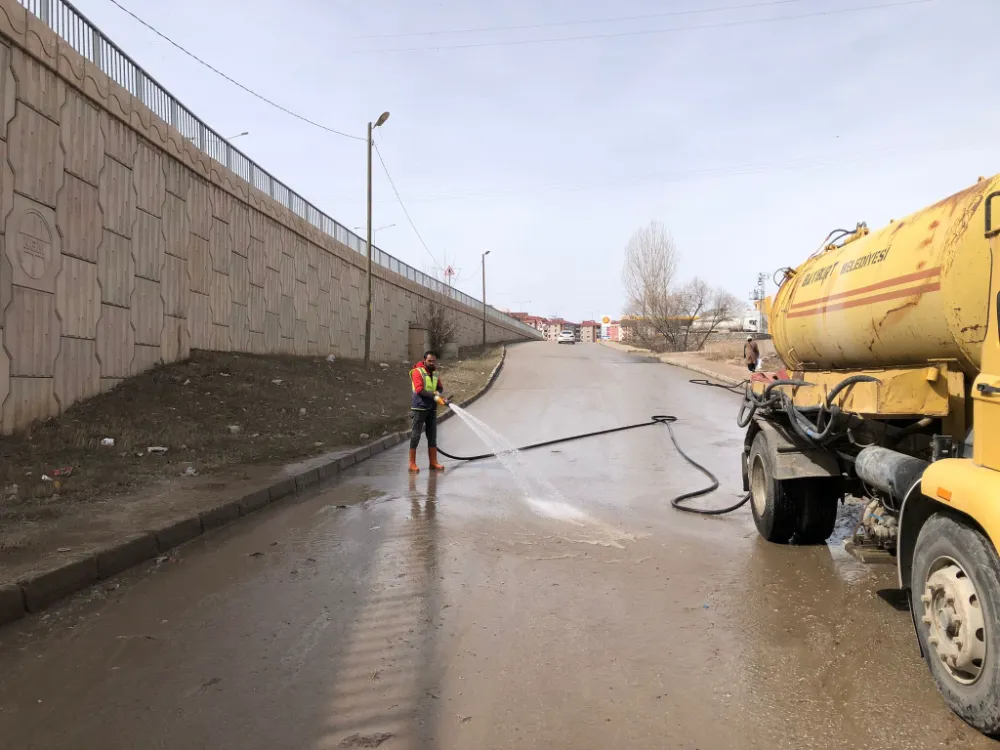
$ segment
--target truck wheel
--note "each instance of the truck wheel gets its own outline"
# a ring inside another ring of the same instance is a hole
[[[837,518],[839,501],[842,496],[839,479],[812,478],[800,480],[801,494],[799,501],[799,512],[795,540],[801,544],[822,544],[833,534]]]
[[[787,543],[796,531],[798,518],[795,505],[787,492],[788,482],[775,480],[765,435],[762,431],[755,437],[751,447],[748,463],[751,495],[751,505],[754,521],[760,535],[768,541],[778,543]]]
[[[981,732],[992,735],[1000,732],[1000,563],[990,540],[972,527],[945,515],[938,514],[930,517],[921,530],[915,544],[911,580],[915,624],[922,649],[938,689],[951,709],[962,719]]]

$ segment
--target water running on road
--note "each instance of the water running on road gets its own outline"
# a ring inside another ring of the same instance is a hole
[[[461,407],[452,404],[451,408],[488,448],[513,477],[522,493],[525,504],[536,513],[580,526],[602,527],[612,532],[613,541],[575,540],[604,545],[620,547],[616,540],[634,538],[616,529],[612,529],[590,517],[587,513],[566,501],[565,497],[548,481],[540,477],[518,448],[493,428]]]

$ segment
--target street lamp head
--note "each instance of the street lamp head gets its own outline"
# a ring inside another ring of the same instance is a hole
[[[492,251],[488,250],[483,253],[483,257],[490,254],[490,252]]]
[[[379,117],[374,124],[374,127],[379,127],[385,123],[388,119],[390,114],[388,111],[384,111]]]

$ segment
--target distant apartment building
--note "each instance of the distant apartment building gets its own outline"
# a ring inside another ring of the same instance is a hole
[[[583,343],[593,343],[599,340],[601,335],[601,324],[595,321],[588,320],[581,323],[579,327],[579,334],[578,339]]]
[[[547,324],[544,330],[546,340],[551,341],[556,341],[558,334],[564,330],[570,330],[574,332],[578,341],[580,338],[580,325],[560,318],[548,319]]]

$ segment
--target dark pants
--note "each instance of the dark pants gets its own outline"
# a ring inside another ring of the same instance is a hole
[[[429,448],[437,448],[436,438],[437,436],[437,408],[425,410],[411,410],[411,426],[410,449],[416,449],[420,441],[421,434],[425,429]]]
[[[747,365],[749,372],[755,372],[756,367],[756,363],[747,363]]]

